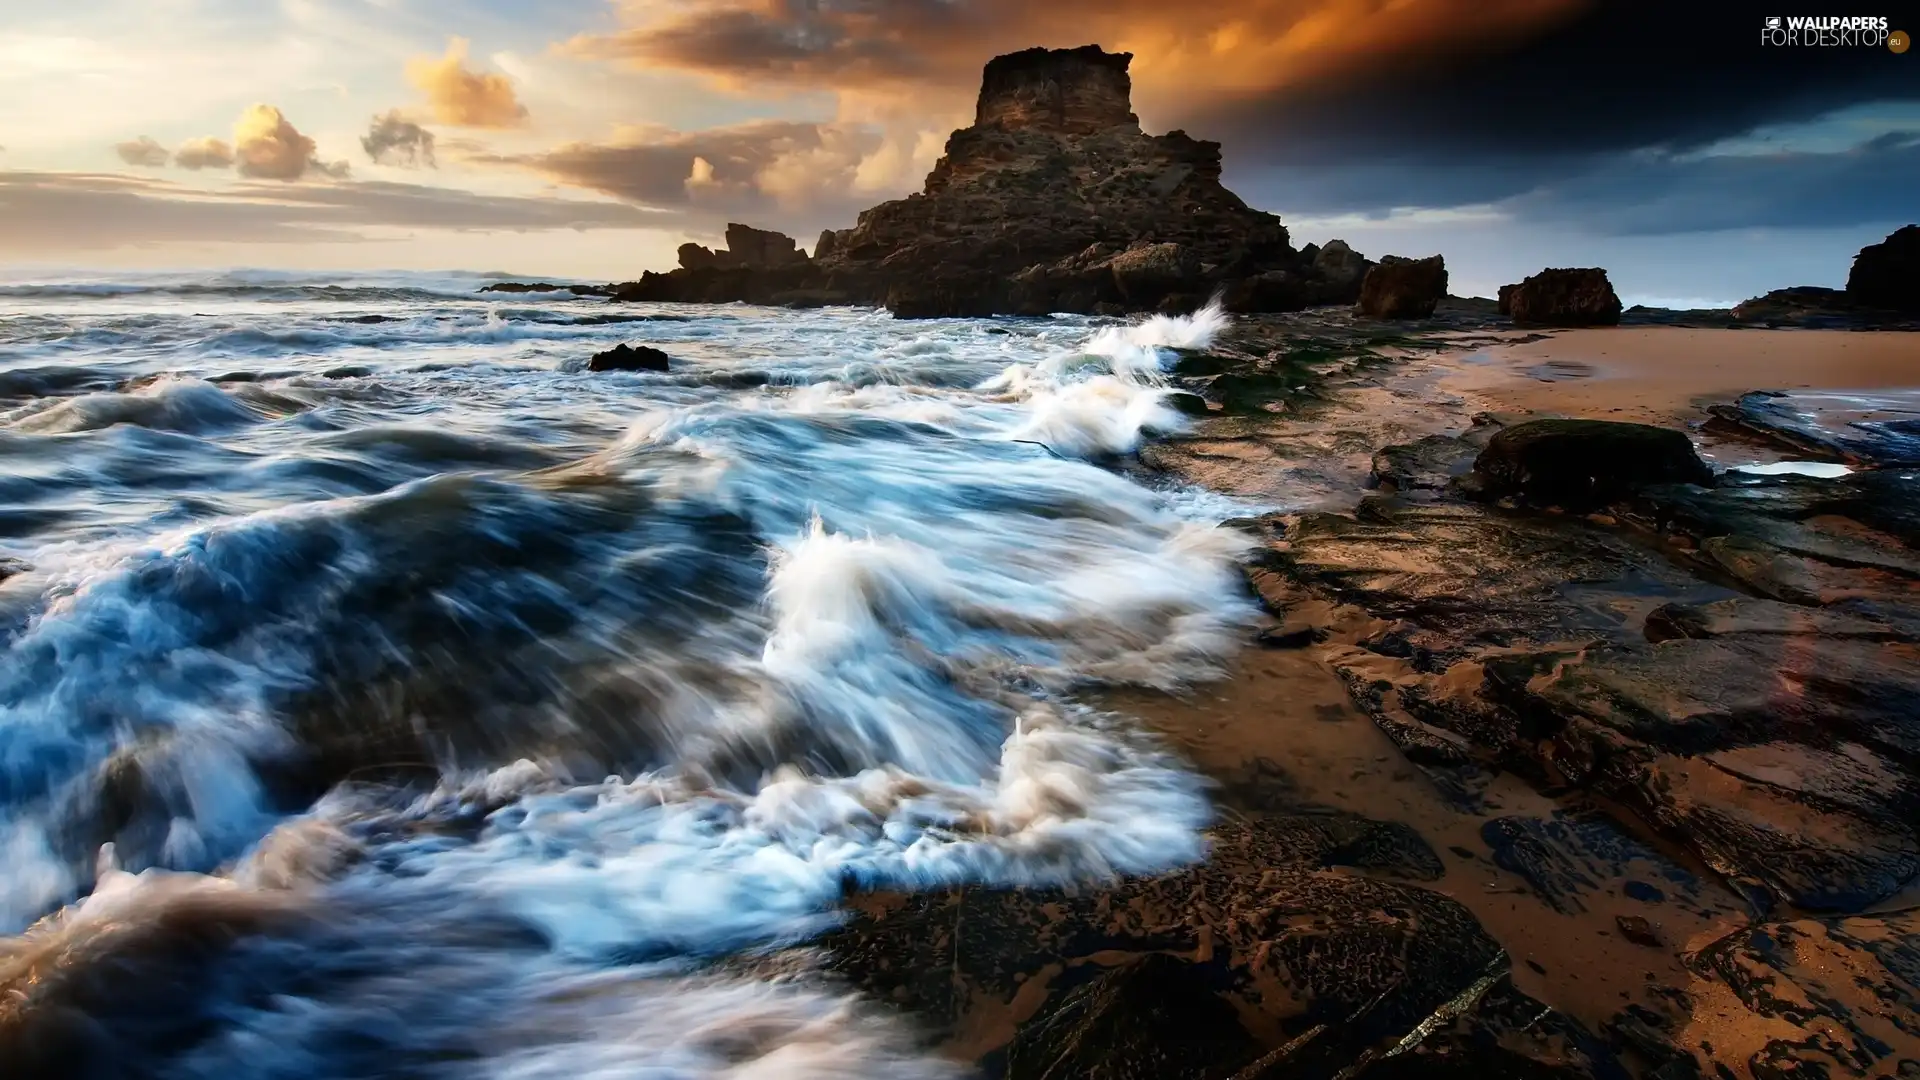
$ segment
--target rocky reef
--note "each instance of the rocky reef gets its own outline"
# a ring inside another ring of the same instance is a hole
[[[648,274],[616,291],[619,300],[788,304],[882,304],[901,317],[1192,310],[1218,292],[1235,311],[1289,311],[1317,304],[1353,304],[1370,263],[1341,242],[1296,251],[1277,216],[1251,208],[1221,184],[1221,145],[1178,132],[1144,134],[1131,107],[1130,55],[1087,46],[1073,49],[1032,49],[995,58],[985,68],[974,124],[954,132],[920,192],[865,210],[852,228],[824,231],[808,259],[783,235],[730,225],[726,252],[685,245],[679,270]]]

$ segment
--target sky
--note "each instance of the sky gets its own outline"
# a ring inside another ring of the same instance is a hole
[[[1842,285],[1854,251],[1920,216],[1920,50],[1897,55],[1883,46],[1777,47],[1762,44],[1762,14],[1651,0],[930,0],[87,0],[63,4],[0,0],[0,269],[11,277],[84,268],[461,269],[606,282],[672,266],[680,242],[712,242],[733,219],[810,239],[876,202],[917,190],[952,129],[969,121],[984,61],[1020,47],[1089,44],[1132,52],[1136,111],[1149,132],[1176,128],[1223,142],[1227,184],[1251,204],[1282,215],[1298,244],[1341,237],[1369,256],[1445,254],[1456,293],[1484,295],[1545,265],[1605,265],[1628,302],[1727,303],[1790,284]],[[1787,13],[1886,16],[1891,28],[1920,32],[1920,2],[1797,8]]]

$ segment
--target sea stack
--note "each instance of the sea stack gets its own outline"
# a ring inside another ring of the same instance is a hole
[[[630,300],[884,304],[897,315],[910,317],[1193,310],[1218,293],[1237,311],[1279,311],[1355,301],[1368,263],[1341,243],[1329,243],[1332,259],[1295,251],[1278,216],[1249,207],[1221,184],[1221,146],[1179,132],[1145,135],[1131,106],[1130,55],[1088,46],[1070,49],[1031,49],[998,57],[986,65],[972,125],[954,132],[919,193],[865,210],[851,228],[823,232],[810,260],[752,268],[698,255],[670,274],[650,274],[619,292]]]

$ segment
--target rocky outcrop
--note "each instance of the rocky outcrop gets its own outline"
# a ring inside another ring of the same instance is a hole
[[[852,228],[823,232],[810,259],[785,260],[785,249],[747,265],[700,249],[671,274],[648,274],[617,294],[627,300],[883,304],[900,317],[1192,309],[1218,292],[1239,311],[1277,311],[1356,300],[1367,262],[1339,241],[1308,253],[1295,250],[1278,217],[1249,207],[1221,184],[1221,146],[1179,132],[1143,134],[1130,105],[1129,55],[1088,47],[1059,50],[1034,49],[997,58],[987,65],[973,125],[954,132],[920,192],[864,210]]]
[[[1813,286],[1797,286],[1775,290],[1737,305],[1731,313],[1734,323],[1814,329],[1877,329],[1920,330],[1920,225],[1908,225],[1889,235],[1883,242],[1863,247],[1853,260],[1845,290]]]
[[[1424,259],[1412,260],[1388,256],[1364,274],[1355,314],[1382,319],[1416,319],[1430,317],[1439,301],[1446,295],[1447,275],[1442,256],[1436,255]]]
[[[516,294],[565,292],[580,296],[610,296],[613,291],[613,286],[599,286],[572,284],[557,284],[545,282],[500,282],[483,287],[478,291],[482,293],[505,293]]]
[[[642,371],[665,372],[670,370],[670,357],[662,351],[646,345],[636,347],[623,343],[614,348],[594,354],[587,365],[587,370],[595,372],[614,371]]]
[[[782,233],[754,228],[740,223],[729,223],[726,229],[727,247],[717,252],[693,243],[682,244],[677,251],[680,267],[689,271],[738,268],[759,269],[773,269],[805,263],[808,255],[798,249],[796,241]]]
[[[1517,325],[1535,327],[1573,327],[1618,325],[1622,306],[1609,281],[1605,270],[1600,268],[1549,268],[1501,290],[1503,309]]]
[[[1864,247],[1855,257],[1848,277],[1846,293],[1853,302],[1866,307],[1920,315],[1920,225],[1907,225],[1891,234],[1881,243]]]

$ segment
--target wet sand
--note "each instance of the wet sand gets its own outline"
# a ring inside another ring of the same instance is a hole
[[[1457,371],[1441,380],[1443,389],[1479,398],[1498,411],[1551,413],[1669,425],[1700,419],[1704,405],[1729,401],[1752,390],[1865,391],[1920,387],[1920,334],[1826,330],[1701,329],[1672,327],[1636,327],[1558,331],[1537,339],[1514,341],[1462,354]]]

